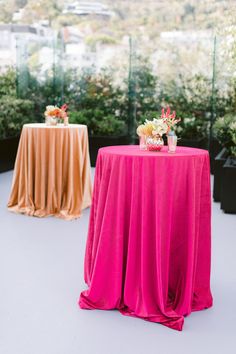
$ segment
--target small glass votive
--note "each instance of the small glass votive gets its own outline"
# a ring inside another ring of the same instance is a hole
[[[68,116],[65,116],[64,119],[64,126],[68,126],[69,124],[69,120]]]
[[[51,126],[56,126],[58,123],[58,118],[53,116],[50,116],[46,117],[46,125]]]
[[[167,137],[168,147],[168,152],[170,153],[174,153],[176,152],[177,138],[177,137],[174,132],[170,132]]]
[[[139,136],[139,146],[140,150],[147,150],[146,140],[146,136],[142,135],[143,136]]]

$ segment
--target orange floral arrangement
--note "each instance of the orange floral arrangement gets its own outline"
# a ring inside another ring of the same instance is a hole
[[[44,115],[46,118],[51,117],[57,118],[59,119],[63,119],[63,120],[68,118],[68,116],[66,111],[68,107],[65,103],[64,105],[60,107],[60,108],[56,106],[50,105],[46,107],[46,112],[45,110]]]

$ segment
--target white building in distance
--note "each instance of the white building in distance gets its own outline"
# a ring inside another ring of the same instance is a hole
[[[27,54],[29,45],[36,43],[49,42],[53,40],[55,34],[53,30],[47,27],[36,25],[28,26],[30,25],[8,24],[0,24],[0,71],[3,71],[10,66],[14,68],[19,61],[19,55],[21,55],[20,61],[27,60]],[[24,55],[23,50],[25,53]]]
[[[105,5],[99,2],[98,2],[97,2],[75,1],[66,5],[63,11],[63,14],[72,14],[80,16],[94,15],[104,17],[109,17],[113,16],[114,13]]]

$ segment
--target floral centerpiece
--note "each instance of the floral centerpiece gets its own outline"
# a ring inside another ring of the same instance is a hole
[[[46,111],[44,112],[45,120],[47,125],[56,125],[60,122],[62,122],[65,124],[63,125],[68,125],[68,116],[66,111],[67,111],[68,106],[65,104],[64,105],[59,108],[59,107],[53,105],[49,105],[46,107]]]
[[[161,119],[163,119],[164,120],[168,127],[168,132],[170,132],[177,123],[181,120],[180,118],[176,118],[176,113],[174,110],[172,114],[171,115],[170,107],[168,107],[166,111],[166,113],[164,107],[162,110]]]
[[[165,134],[172,136],[174,135],[172,133],[173,127],[181,120],[176,118],[175,110],[171,115],[171,113],[169,106],[166,111],[163,107],[162,113],[160,118],[155,118],[151,121],[147,119],[144,124],[139,125],[137,129],[137,133],[140,138],[140,149],[152,151],[160,151],[164,144],[162,136]],[[176,140],[177,142],[177,137]]]

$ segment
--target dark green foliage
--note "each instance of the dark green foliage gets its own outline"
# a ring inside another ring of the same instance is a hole
[[[8,95],[17,97],[16,96],[16,73],[14,69],[9,68],[6,72],[0,75],[0,98],[3,96]]]
[[[236,117],[235,113],[233,114],[228,114],[223,117],[218,118],[215,123],[213,127],[213,131],[214,135],[222,146],[226,147],[229,152],[232,156],[236,157]]]
[[[70,112],[69,116],[71,123],[86,124],[88,127],[89,134],[92,136],[118,136],[127,134],[126,126],[125,122],[121,120],[117,119],[117,117],[111,114],[104,116],[103,111],[96,109],[94,110],[83,110],[79,112]]]
[[[70,71],[63,73],[55,68],[54,77],[46,77],[43,82],[29,74],[28,88],[23,93],[16,89],[17,79],[14,70],[10,70],[0,76],[0,98],[1,102],[0,125],[1,137],[12,135],[20,131],[21,126],[27,121],[44,121],[43,113],[48,104],[60,105],[67,103],[69,107],[68,113],[71,123],[87,124],[91,136],[122,135],[127,134],[127,128],[129,112],[129,101],[133,105],[136,116],[136,126],[146,119],[152,119],[160,116],[161,108],[169,105],[172,110],[176,110],[177,117],[182,119],[177,128],[177,133],[180,137],[192,139],[204,138],[208,137],[212,105],[212,94],[209,79],[201,75],[195,75],[191,77],[178,77],[173,80],[163,82],[153,73],[152,68],[147,59],[137,58],[132,75],[132,92],[128,91],[129,83],[127,78],[117,79],[115,73],[111,70],[104,70],[97,74],[92,70],[85,70],[79,73]],[[222,95],[220,88],[216,87],[215,96],[215,105],[214,117],[223,116],[227,113],[234,112],[236,105],[236,83],[232,81],[231,88],[227,93]],[[17,94],[20,99],[16,100]]]
[[[83,71],[80,76],[75,79],[70,78],[68,81],[68,85],[65,89],[65,94],[64,96],[65,102],[69,104],[69,112],[70,122],[76,123],[87,124],[90,134],[99,136],[106,135],[121,135],[126,134],[127,110],[127,95],[124,90],[114,84],[112,73],[104,71],[100,74],[95,75],[90,72]]]
[[[136,112],[136,116],[137,124],[142,123],[147,116],[152,115],[153,112],[159,111],[160,107],[160,102],[157,94],[157,90],[158,78],[154,74],[147,58],[146,59],[142,58],[138,58],[138,61],[135,68],[134,73],[134,86],[135,92]]]
[[[1,106],[0,115],[0,139],[4,138],[17,136],[20,132],[23,124],[35,121],[34,116],[34,103],[29,100],[18,99],[14,97],[8,96],[2,96],[0,99],[0,108]]]

